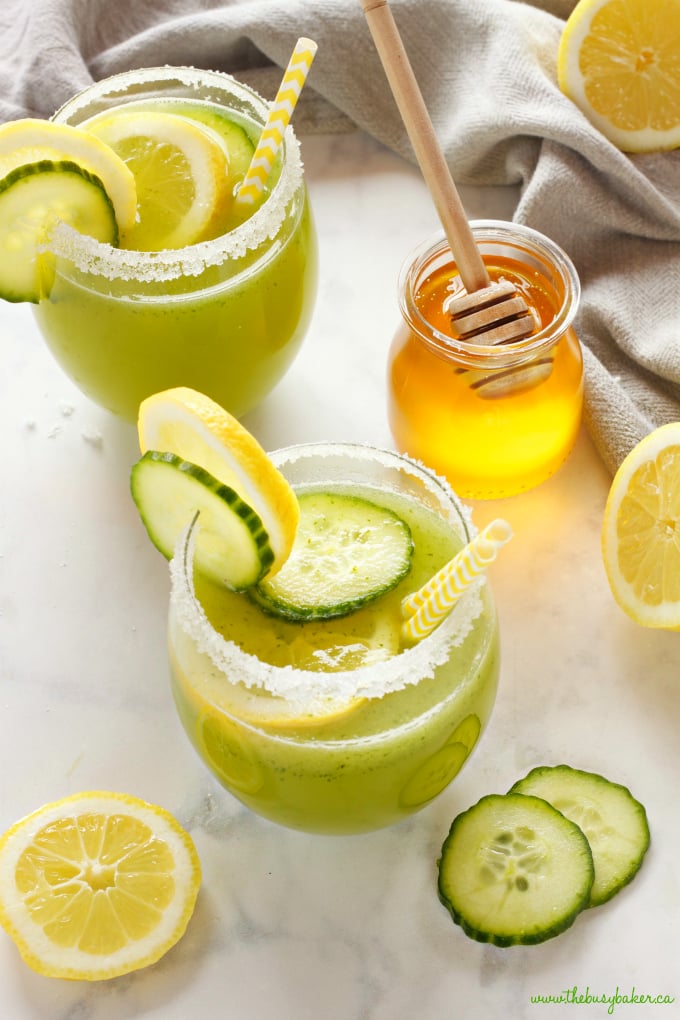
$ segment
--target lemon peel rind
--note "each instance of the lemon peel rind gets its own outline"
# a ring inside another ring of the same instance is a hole
[[[15,822],[0,837],[0,924],[15,943],[23,960],[30,968],[43,976],[72,980],[98,981],[121,976],[156,963],[177,943],[185,932],[194,910],[201,882],[201,864],[192,839],[170,812],[163,808],[127,794],[97,790],[77,793],[47,804]],[[172,877],[182,885],[184,896],[176,898],[164,912],[161,923],[142,939],[132,941],[124,948],[102,957],[71,948],[58,948],[16,903],[21,899],[14,880],[16,864],[30,841],[46,826],[62,818],[92,812],[111,814],[115,805],[120,805],[120,813],[128,813],[145,822],[157,838],[165,839],[177,863]],[[159,942],[158,933],[160,927],[165,937]],[[174,851],[178,851],[182,859],[178,860]],[[73,811],[77,804],[82,810]]]
[[[647,605],[637,596],[633,585],[624,576],[619,566],[619,540],[617,522],[623,501],[628,498],[628,491],[633,476],[647,463],[652,464],[660,454],[672,447],[677,446],[680,452],[680,422],[671,422],[656,429],[638,443],[626,456],[617,471],[611,485],[604,512],[601,538],[603,562],[610,589],[615,600],[628,617],[641,626],[657,629],[680,630],[680,600],[656,605]]]

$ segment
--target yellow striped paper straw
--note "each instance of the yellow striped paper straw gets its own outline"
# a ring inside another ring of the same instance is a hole
[[[420,640],[428,635],[450,611],[476,578],[485,571],[487,567],[496,557],[500,548],[512,537],[512,530],[509,524],[501,519],[496,519],[474,538],[432,577],[422,588],[408,596],[402,601],[401,608],[404,621],[402,628],[404,637],[411,642]]]
[[[317,50],[317,44],[312,40],[302,37],[297,42],[273,104],[268,115],[267,120],[247,172],[236,196],[236,202],[253,205],[261,195],[284,137],[285,130],[293,113]]]

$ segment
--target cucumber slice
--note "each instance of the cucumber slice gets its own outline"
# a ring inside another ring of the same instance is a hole
[[[452,781],[459,772],[467,759],[469,752],[465,745],[460,742],[446,744],[431,756],[410,779],[400,794],[400,803],[408,808],[425,804],[440,794]]]
[[[53,267],[49,256],[40,251],[57,221],[64,221],[80,232],[114,245],[118,244],[118,231],[113,206],[100,179],[75,163],[68,161],[42,160],[16,167],[0,181],[0,296],[12,302],[29,301],[35,303],[49,294],[53,277]]]
[[[147,451],[133,467],[131,474],[131,493],[150,538],[167,559],[172,557],[179,534],[198,512],[195,554],[196,568],[207,577],[236,591],[244,590],[255,584],[268,570],[274,558],[268,535],[259,516],[234,490],[218,481],[209,472],[170,453]]]
[[[300,518],[295,543],[288,559],[274,576],[258,584],[251,594],[265,611],[292,620],[326,619],[348,614],[395,587],[410,569],[413,545],[409,526],[392,511],[360,497],[337,493],[317,491],[299,494]]]
[[[481,729],[481,724],[477,715],[471,713],[459,724],[443,746],[417,770],[400,793],[400,803],[410,807],[425,803],[439,794],[457,775],[467,760],[478,739]]]
[[[255,149],[255,145],[245,130],[233,122],[225,120],[216,127],[224,139],[229,153],[230,169],[230,175],[234,181],[241,182],[249,168]]]
[[[588,905],[594,877],[593,859],[587,839],[579,827],[544,800],[533,796],[511,793],[504,795],[489,795],[454,819],[439,860],[438,890],[440,899],[449,910],[454,921],[472,938],[504,947],[519,944],[535,944],[556,936],[571,925],[580,911]]]
[[[566,765],[536,767],[523,779],[513,785],[511,792],[542,797],[581,828],[590,844],[594,860],[595,878],[590,897],[590,906],[596,906],[609,900],[618,890],[631,881],[639,869],[650,843],[650,834],[645,810],[625,786],[613,783],[600,775],[575,769]]]
[[[250,165],[255,149],[254,143],[244,128],[225,117],[210,110],[195,107],[186,113],[190,118],[198,121],[214,131],[215,135],[219,137],[228,156],[230,178],[235,182],[240,182],[245,175]]]

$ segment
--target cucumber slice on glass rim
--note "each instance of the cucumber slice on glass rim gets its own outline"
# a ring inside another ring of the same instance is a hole
[[[204,469],[168,452],[147,451],[132,468],[130,486],[133,499],[151,540],[167,559],[172,558],[180,532],[197,517],[195,525],[195,567],[207,577],[236,591],[248,589],[266,574],[275,559],[268,535],[258,514],[230,487],[220,482]]]
[[[582,909],[588,905],[595,872],[589,843],[581,829],[544,799],[519,793],[510,793],[503,795],[489,795],[455,818],[443,846],[438,866],[438,894],[454,920],[472,939],[505,947],[520,944],[537,944],[558,935],[570,926]]]
[[[74,162],[45,159],[15,167],[0,182],[0,297],[13,302],[36,302],[49,294],[53,278],[52,258],[42,250],[56,222],[65,222],[81,233],[116,246],[118,242],[118,230],[113,205],[100,179]]]
[[[245,175],[250,165],[255,149],[255,144],[249,136],[244,128],[227,117],[208,108],[194,109],[188,115],[193,120],[200,123],[213,132],[224,148],[228,156],[230,178],[235,181],[240,181]],[[183,111],[181,103],[176,103],[174,108],[180,115]],[[168,108],[173,108],[169,103]]]
[[[394,512],[361,497],[325,491],[309,491],[298,495],[300,517],[297,533],[291,554],[278,572],[257,585],[251,595],[265,611],[292,620],[326,619],[346,615],[395,587],[410,569],[414,543],[408,525]]]
[[[594,862],[595,878],[591,892],[589,906],[597,906],[612,898],[616,892],[631,881],[639,869],[650,843],[650,834],[645,809],[632,795],[627,787],[612,782],[600,775],[576,769],[566,765],[537,767],[511,788],[511,792],[542,797],[582,829],[591,847]]]

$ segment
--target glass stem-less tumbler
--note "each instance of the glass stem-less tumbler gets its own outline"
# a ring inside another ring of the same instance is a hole
[[[416,644],[403,643],[401,599],[417,589],[473,535],[470,518],[449,486],[420,466],[393,453],[356,445],[310,444],[277,451],[271,458],[297,491],[339,492],[389,507],[408,524],[414,543],[412,567],[399,585],[348,615],[295,623],[264,612],[248,594],[229,592],[195,572],[189,536],[180,542],[172,566],[169,645],[173,692],[183,726],[202,760],[224,786],[253,811],[283,825],[312,832],[344,834],[376,829],[398,822],[426,805],[446,788],[466,762],[485,728],[495,700],[499,668],[498,626],[491,589],[486,579],[471,588],[438,627]]]
[[[205,393],[238,417],[257,405],[283,376],[299,349],[308,326],[316,294],[317,260],[316,240],[297,141],[290,127],[273,170],[267,198],[247,220],[220,236],[178,249],[155,251],[126,250],[99,243],[63,224],[53,231],[48,247],[52,262],[49,291],[36,307],[37,321],[51,351],[67,374],[94,401],[127,420],[134,421],[142,398],[164,389],[184,385]],[[208,125],[230,121],[242,128],[256,145],[270,106],[253,91],[227,74],[187,68],[164,67],[126,72],[94,84],[68,102],[54,116],[55,123],[81,126],[91,118],[124,110],[177,113]]]

